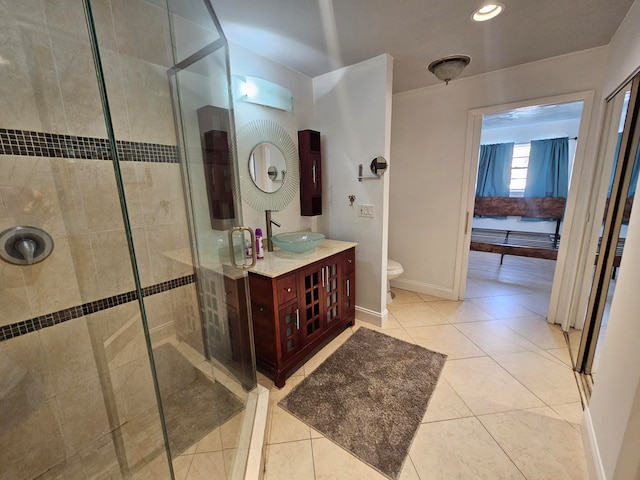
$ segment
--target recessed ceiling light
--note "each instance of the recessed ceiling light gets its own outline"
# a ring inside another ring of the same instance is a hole
[[[496,17],[504,10],[505,6],[500,3],[493,3],[491,4],[487,4],[475,11],[471,16],[472,20],[479,22],[486,21]]]

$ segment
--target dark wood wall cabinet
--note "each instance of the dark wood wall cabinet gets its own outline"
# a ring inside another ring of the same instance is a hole
[[[337,335],[355,320],[355,246],[283,274],[272,277],[253,272],[249,272],[249,279],[257,368],[271,378],[277,387],[283,387],[286,379],[297,367]]]
[[[320,132],[309,130],[303,130],[298,132],[299,151],[300,163],[300,190],[301,212],[301,216],[314,216],[322,214],[322,186],[321,143]]]
[[[235,204],[236,200],[233,188],[234,180],[234,174],[229,144],[229,110],[207,105],[198,109],[197,113],[200,131],[205,183],[212,230],[225,230],[238,225]]]

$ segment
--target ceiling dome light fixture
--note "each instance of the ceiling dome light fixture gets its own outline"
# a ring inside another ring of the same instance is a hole
[[[448,82],[458,77],[464,69],[471,61],[471,57],[466,55],[452,55],[450,56],[444,57],[430,63],[427,68],[431,72],[440,80],[445,82],[448,86]]]
[[[489,20],[497,16],[504,11],[505,7],[502,3],[492,3],[491,4],[487,4],[476,10],[471,16],[472,20],[477,22],[481,22]]]

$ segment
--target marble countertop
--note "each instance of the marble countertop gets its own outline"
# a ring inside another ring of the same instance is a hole
[[[256,266],[247,271],[273,278],[287,273],[315,262],[357,246],[357,243],[326,239],[325,238],[313,251],[304,253],[291,253],[274,247],[274,252],[264,252],[264,259],[258,259]]]
[[[291,253],[275,247],[273,252],[264,251],[264,259],[258,259],[255,267],[244,271],[233,267],[229,261],[222,261],[214,255],[210,255],[206,252],[201,252],[200,259],[202,267],[221,273],[230,278],[238,278],[243,276],[245,271],[269,277],[274,278],[351,248],[357,246],[358,243],[326,239],[312,251],[304,253]],[[191,249],[182,249],[164,252],[167,257],[188,265],[192,266]]]

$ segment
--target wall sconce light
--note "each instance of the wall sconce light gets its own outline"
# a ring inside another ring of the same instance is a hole
[[[293,113],[293,95],[289,90],[282,86],[266,80],[250,76],[232,75],[234,98],[238,101],[256,104],[286,111]]]
[[[451,56],[443,57],[429,64],[427,68],[431,72],[440,80],[445,82],[448,86],[448,82],[458,77],[464,69],[471,61],[471,57],[466,55],[453,55]]]

